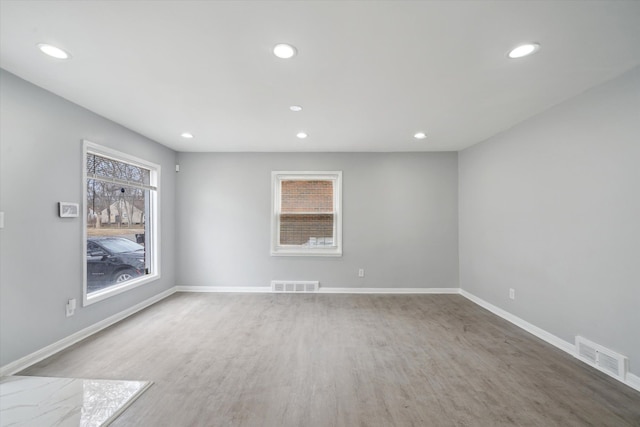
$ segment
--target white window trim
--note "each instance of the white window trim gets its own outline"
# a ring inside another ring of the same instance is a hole
[[[160,183],[161,166],[122,152],[96,144],[87,140],[83,140],[82,149],[82,207],[81,211],[83,219],[82,243],[83,289],[83,306],[87,306],[157,280],[161,277],[160,256],[160,194],[159,181]],[[86,209],[88,172],[87,174],[86,159],[87,153],[93,153],[105,157],[125,162],[151,170],[149,189],[156,188],[150,192],[150,203],[151,209],[154,214],[150,225],[151,239],[151,255],[149,260],[152,273],[100,291],[94,292],[88,297],[87,292],[87,264],[86,260],[87,242],[87,218]]]
[[[342,256],[342,171],[272,171],[272,178],[271,187],[272,191],[271,222],[271,256]],[[334,183],[333,187],[334,191],[334,210],[336,219],[334,226],[335,246],[328,248],[279,245],[280,219],[279,215],[281,194],[281,182],[284,180],[296,180],[294,179],[309,180],[332,180]]]

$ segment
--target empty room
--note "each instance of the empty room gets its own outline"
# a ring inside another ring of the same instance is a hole
[[[231,1],[123,0],[52,1],[0,0],[0,426],[542,426],[640,426],[640,0]]]

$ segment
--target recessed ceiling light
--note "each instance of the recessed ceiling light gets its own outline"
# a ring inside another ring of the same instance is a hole
[[[59,59],[68,59],[72,56],[69,53],[55,46],[48,44],[43,43],[39,43],[37,46],[43,53],[54,58]]]
[[[278,44],[273,48],[273,52],[276,57],[283,59],[287,59],[291,58],[296,55],[297,51],[295,47],[291,45],[287,44]]]
[[[192,134],[188,132],[185,132],[181,134],[181,138],[182,137],[186,139],[192,139],[194,137],[193,134]]]
[[[423,132],[419,132],[415,134],[414,133],[414,138],[419,139],[424,139],[426,138],[426,134]]]
[[[303,132],[300,132],[296,134],[296,137],[300,139],[304,139],[308,137],[307,133]]]
[[[532,54],[536,52],[540,49],[540,45],[537,43],[528,43],[520,45],[513,49],[508,53],[508,58],[514,59],[521,58]]]
[[[293,105],[289,107],[290,110],[296,112],[302,111],[302,106],[297,105]]]

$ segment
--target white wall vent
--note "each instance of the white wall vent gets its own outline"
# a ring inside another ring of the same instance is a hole
[[[298,293],[302,292],[305,293],[309,293],[318,292],[319,285],[319,281],[294,281],[273,280],[271,283],[271,288],[272,292],[285,293]]]
[[[576,352],[579,359],[592,366],[624,382],[626,379],[626,375],[628,367],[627,357],[619,354],[598,344],[592,342],[580,336],[576,336]]]

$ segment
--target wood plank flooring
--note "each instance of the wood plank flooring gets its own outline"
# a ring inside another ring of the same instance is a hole
[[[508,323],[458,295],[202,294],[179,293],[19,373],[29,375],[155,381],[154,385],[112,424],[116,426],[561,426],[640,426],[640,394]]]

